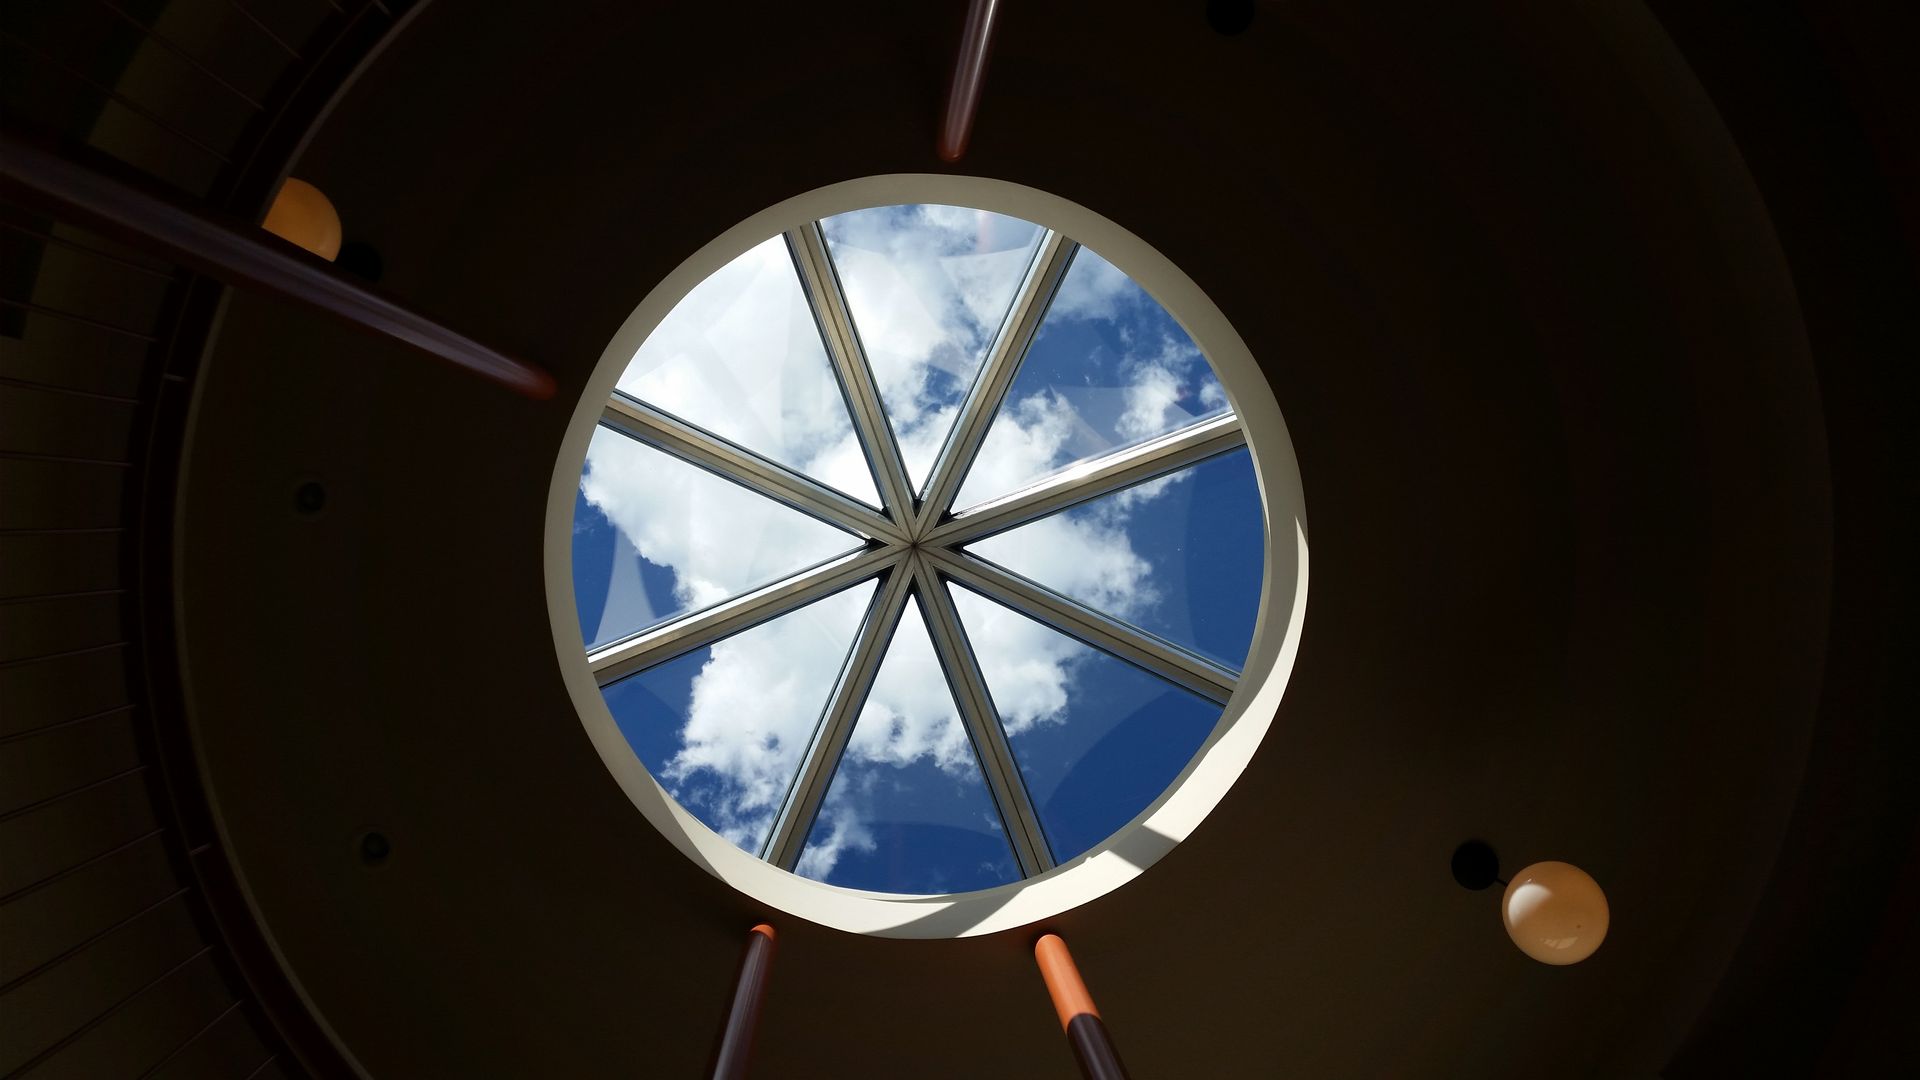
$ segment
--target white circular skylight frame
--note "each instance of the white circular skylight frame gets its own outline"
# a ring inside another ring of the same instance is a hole
[[[901,174],[852,180],[795,197],[741,222],[690,257],[645,298],[610,341],[571,420],[553,475],[546,521],[545,574],[557,658],[581,720],[610,772],[642,814],[687,856],[738,890],[789,914],[849,932],[901,938],[949,938],[991,933],[1044,920],[1122,886],[1187,837],[1239,777],[1271,723],[1297,651],[1307,592],[1307,543],[1298,466],[1278,404],[1251,354],[1218,308],[1170,261],[1122,227],[1066,199],[1004,181],[968,176]],[[762,860],[709,829],[659,786],[620,731],[601,693],[605,684],[879,574],[880,585],[854,654]],[[917,593],[1024,879],[978,892],[925,897],[855,891],[790,873],[853,722],[910,591]],[[1226,707],[1213,732],[1163,794],[1105,842],[1058,866],[1052,859],[942,578],[955,580]],[[1265,533],[1263,589],[1251,647],[1240,675],[1099,614],[958,550],[960,544],[1245,445],[1262,494]],[[576,492],[591,436],[602,423],[871,539],[870,547],[589,654],[578,620],[570,543]],[[750,248],[780,233],[787,236],[880,485],[881,514],[825,486],[740,450],[672,417],[612,393],[621,374],[651,332],[692,288]],[[856,341],[817,222],[848,211],[910,203],[962,205],[1037,223],[1049,231],[935,469],[917,501]],[[1164,306],[1206,356],[1228,397],[1230,412],[1078,465],[1007,496],[951,514],[949,509],[1076,243],[1094,249]]]

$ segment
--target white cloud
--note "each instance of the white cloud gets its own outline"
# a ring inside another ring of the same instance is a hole
[[[676,796],[695,789],[708,793],[707,808],[722,834],[743,847],[754,848],[764,838],[796,772],[839,671],[839,660],[850,644],[875,588],[870,583],[833,595],[788,617],[769,622],[715,644],[693,683],[691,708],[682,735],[684,744],[659,777]]]
[[[871,502],[877,502],[873,481],[858,447],[837,381],[782,238],[775,237],[747,251],[690,291],[644,342],[618,381],[619,390]]]
[[[798,292],[785,248],[776,240],[755,248],[692,293],[640,350],[621,388],[755,449],[860,493],[865,464]],[[956,410],[953,375],[962,394],[988,338],[998,327],[1028,251],[1019,224],[970,210],[923,208],[847,215],[828,224],[834,255],[906,458],[924,467],[938,454]],[[695,678],[679,751],[657,774],[732,841],[750,848],[763,836],[804,753],[872,588],[866,585],[717,644]],[[581,489],[648,561],[671,570],[681,605],[706,604],[853,547],[853,538],[611,432],[594,437]],[[862,808],[907,766],[931,765],[959,784],[983,783],[917,607],[909,607],[847,748],[850,784],[837,786],[799,871],[825,878],[845,852],[871,850],[877,841]],[[1019,546],[1023,573],[1122,618],[1135,617],[1157,601],[1148,565],[1127,537],[1132,516],[1176,481],[1169,477],[1109,498],[1079,514],[1049,518],[978,546]],[[960,589],[954,596],[1009,733],[1066,719],[1082,645]],[[1010,402],[991,432],[967,487],[998,495],[1056,467],[1088,438],[1089,422],[1064,395],[1046,392]],[[1156,353],[1124,365],[1118,424],[1124,435],[1178,424],[1181,389],[1207,370],[1197,351],[1167,341]],[[1138,290],[1104,260],[1083,251],[1053,307],[1072,318],[1110,317]]]
[[[618,433],[600,427],[590,442],[581,488],[588,501],[601,511],[647,561],[673,571],[675,599],[682,608],[700,608],[860,546],[859,539]]]
[[[951,426],[956,407],[976,374],[986,347],[1002,321],[1029,260],[1035,227],[987,212],[953,207],[920,206],[869,209],[833,218],[824,225],[849,306],[913,481],[922,484]]]

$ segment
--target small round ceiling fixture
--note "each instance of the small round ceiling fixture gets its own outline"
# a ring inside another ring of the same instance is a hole
[[[684,851],[738,889],[799,916],[854,932],[909,937],[961,937],[1041,920],[1120,886],[1184,838],[1237,778],[1272,718],[1296,649],[1306,591],[1306,545],[1297,466],[1272,392],[1226,319],[1182,273],[1133,235],[1077,205],[1021,186],[967,177],[885,176],[833,186],[770,208],[706,246],[646,298],[608,348],[561,452],[548,513],[549,600],[561,662],[587,731],[634,804]]]
[[[1559,861],[1544,861],[1530,865],[1515,875],[1502,896],[1502,915],[1505,928],[1515,945],[1528,956],[1548,965],[1562,966],[1578,963],[1590,957],[1603,943],[1610,923],[1610,910],[1603,890],[1591,876],[1578,867]]]

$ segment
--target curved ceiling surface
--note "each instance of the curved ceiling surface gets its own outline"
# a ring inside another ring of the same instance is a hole
[[[1058,918],[1124,1051],[1140,1075],[1232,1075],[1252,1068],[1321,1076],[1524,1074],[1548,1054],[1605,1076],[1658,1071],[1714,987],[1762,881],[1798,780],[1823,648],[1827,496],[1818,402],[1788,281],[1759,200],[1701,90],[1643,10],[1598,4],[1500,12],[1287,8],[1236,39],[1154,4],[1091,22],[1028,7],[1006,13],[967,170],[1053,192],[1114,219],[1187,271],[1246,339],[1285,410],[1315,518],[1314,615],[1273,729],[1245,776],[1194,835],[1134,883]],[[769,914],[688,862],[631,810],[574,717],[548,631],[540,529],[557,445],[587,375],[635,299],[721,230],[793,194],[856,176],[934,170],[931,130],[952,31],[943,14],[865,5],[757,12],[512,3],[477,19],[450,4],[428,8],[357,86],[297,166],[384,255],[387,286],[466,332],[552,369],[563,393],[540,406],[245,295],[230,299],[194,409],[179,522],[182,645],[195,733],[224,834],[265,928],[318,1014],[373,1075],[697,1073],[733,978],[745,928]],[[1027,1075],[1071,1069],[1027,954],[1032,929],[961,942],[868,940],[787,919],[758,1051],[770,1075]],[[1443,868],[1454,843],[1478,834],[1513,863],[1569,859],[1606,886],[1616,919],[1604,950],[1572,970],[1535,966],[1506,944],[1490,896],[1458,890]],[[375,824],[394,839],[386,866],[362,868],[353,838]],[[299,517],[289,493],[316,477],[330,492],[324,513]],[[1213,996],[1222,973],[1263,993]]]

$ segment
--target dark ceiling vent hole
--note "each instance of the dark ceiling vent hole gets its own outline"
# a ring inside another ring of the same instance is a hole
[[[1482,841],[1470,840],[1460,845],[1452,855],[1451,870],[1455,881],[1464,888],[1472,890],[1483,890],[1499,880],[1499,864],[1497,855],[1491,847]]]
[[[355,275],[367,281],[376,283],[380,281],[384,272],[384,261],[377,249],[362,241],[353,240],[343,244],[335,260],[336,268]]]
[[[1246,31],[1254,20],[1257,6],[1255,0],[1207,0],[1206,15],[1209,25],[1218,33],[1228,36],[1236,36]]]
[[[364,865],[371,867],[383,866],[391,855],[392,845],[388,835],[374,829],[361,834],[358,845],[359,856]]]
[[[294,506],[300,514],[308,516],[317,515],[325,506],[327,499],[326,489],[318,481],[307,481],[297,487],[294,496]]]

